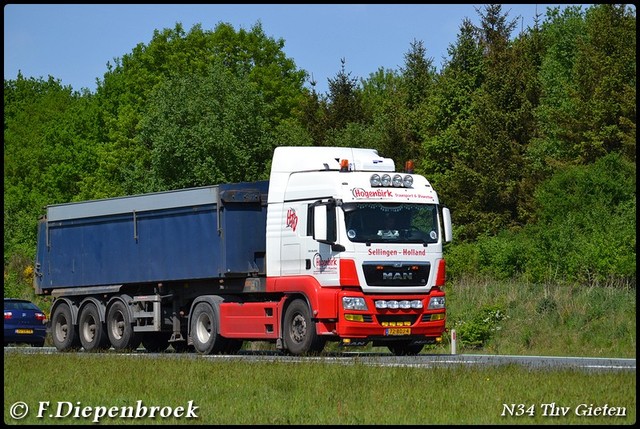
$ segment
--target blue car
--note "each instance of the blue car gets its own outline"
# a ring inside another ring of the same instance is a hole
[[[38,347],[43,347],[46,335],[46,315],[39,307],[32,302],[28,300],[9,298],[4,298],[4,346],[14,343],[18,344],[25,343]]]

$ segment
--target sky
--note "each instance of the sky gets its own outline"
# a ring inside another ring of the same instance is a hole
[[[463,19],[468,18],[475,24],[480,24],[477,9],[484,10],[484,4],[201,4],[4,4],[4,79],[16,80],[19,72],[26,78],[46,79],[51,76],[78,91],[85,88],[95,93],[97,79],[102,80],[107,70],[107,64],[130,53],[140,42],[146,45],[151,41],[154,30],[172,29],[179,22],[187,33],[195,24],[201,24],[203,30],[214,30],[218,22],[230,23],[237,31],[242,28],[248,31],[259,21],[267,37],[284,40],[283,52],[295,62],[297,68],[306,70],[316,83],[317,93],[326,94],[328,90],[328,79],[334,79],[341,69],[341,59],[345,59],[345,70],[352,78],[365,79],[380,68],[398,70],[404,66],[404,57],[414,41],[422,41],[427,58],[431,58],[436,69],[440,70],[450,45],[455,43]],[[502,9],[510,18],[517,19],[518,26],[513,36],[533,25],[537,13],[543,21],[548,7],[560,6],[562,10],[569,4],[503,4]]]

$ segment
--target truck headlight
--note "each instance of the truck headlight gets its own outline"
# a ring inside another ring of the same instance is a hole
[[[368,310],[366,303],[364,298],[358,297],[343,297],[342,300],[344,310]]]
[[[432,297],[430,300],[427,308],[428,310],[443,309],[445,308],[445,297]]]

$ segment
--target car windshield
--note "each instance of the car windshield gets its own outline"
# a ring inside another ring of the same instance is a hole
[[[438,239],[437,206],[433,204],[408,204],[372,203],[346,203],[342,205],[345,215],[347,237],[353,242],[383,242],[424,243],[436,243]]]

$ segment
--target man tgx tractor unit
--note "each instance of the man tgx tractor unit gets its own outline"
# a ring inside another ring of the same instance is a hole
[[[37,293],[54,297],[51,310],[51,334],[57,350],[137,349],[140,345],[151,351],[194,349],[201,354],[236,353],[246,340],[274,342],[277,349],[295,355],[320,352],[329,340],[345,346],[384,346],[396,354],[418,354],[424,345],[439,341],[445,329],[445,264],[442,245],[451,240],[450,211],[440,203],[429,182],[410,168],[397,173],[394,162],[371,149],[331,147],[278,147],[274,153],[269,181],[222,184],[171,191],[48,206],[39,223],[34,283]]]

